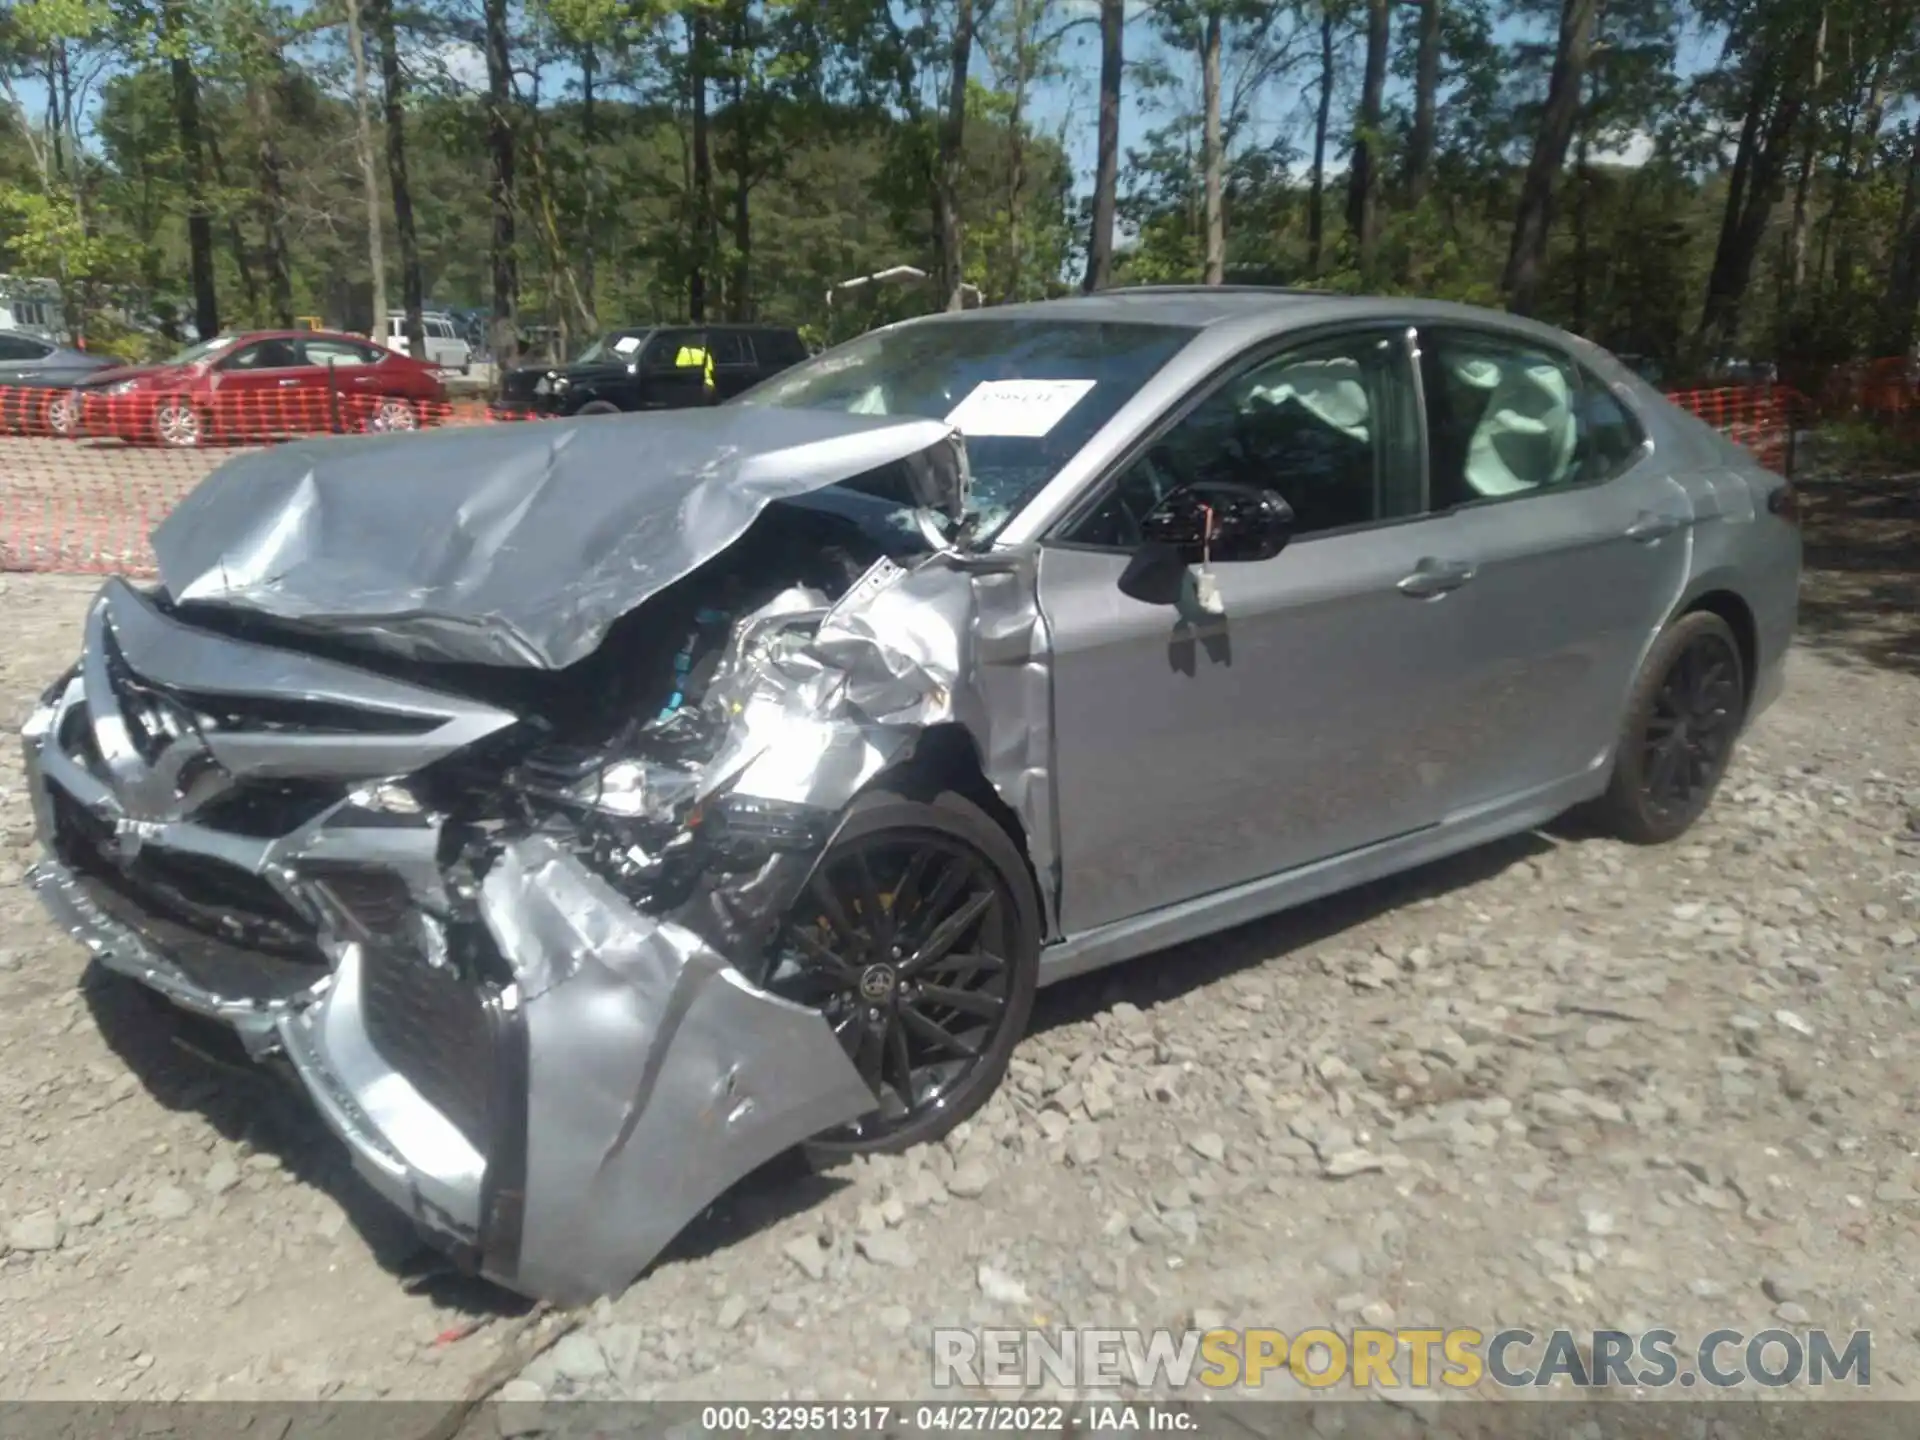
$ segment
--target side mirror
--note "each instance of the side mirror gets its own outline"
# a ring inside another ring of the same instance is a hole
[[[1266,560],[1279,555],[1291,538],[1294,516],[1290,506],[1277,492],[1263,487],[1222,482],[1204,482],[1183,486],[1165,497],[1141,525],[1145,542],[1176,548],[1185,564],[1198,564],[1206,557],[1217,563]]]
[[[1143,541],[1119,581],[1119,588],[1130,597],[1148,604],[1177,604],[1186,580],[1187,568],[1206,559],[1219,563],[1265,560],[1278,555],[1290,541],[1295,515],[1279,493],[1258,486],[1205,482],[1181,487],[1164,498],[1142,523]]]

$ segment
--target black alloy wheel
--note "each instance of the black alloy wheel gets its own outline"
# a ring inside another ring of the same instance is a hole
[[[1684,833],[1705,809],[1722,779],[1744,720],[1747,678],[1739,645],[1725,620],[1710,612],[1693,612],[1681,618],[1656,641],[1634,690],[1618,751],[1613,779],[1599,806],[1604,820],[1620,837],[1636,843],[1662,843]]]
[[[863,797],[818,865],[776,942],[776,965],[768,989],[820,1012],[877,1099],[874,1111],[817,1138],[810,1148],[828,1162],[852,1153],[897,1151],[941,1137],[985,1102],[999,1082],[1030,1014],[1037,972],[1037,907],[1025,866],[1003,829],[965,798],[946,791],[927,804],[886,790]]]

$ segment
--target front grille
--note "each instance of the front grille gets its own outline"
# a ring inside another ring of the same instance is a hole
[[[93,815],[56,786],[50,793],[54,822],[54,850],[69,867],[118,891],[147,910],[225,944],[244,946],[318,965],[326,963],[314,945],[313,924],[264,879],[248,871],[208,858],[144,847],[129,856],[119,848],[112,826]]]
[[[377,1052],[482,1153],[487,1153],[490,1136],[495,1053],[495,1019],[480,988],[451,968],[433,968],[411,953],[378,944],[365,948],[362,975],[362,1010],[368,1036]]]
[[[350,915],[368,938],[393,941],[403,934],[411,919],[415,903],[403,879],[392,872],[367,867],[329,866],[312,870],[339,905]]]
[[[262,839],[282,838],[322,814],[329,807],[344,798],[345,788],[338,783],[285,779],[250,779],[237,782],[232,788],[208,801],[195,814],[196,823],[224,832]]]

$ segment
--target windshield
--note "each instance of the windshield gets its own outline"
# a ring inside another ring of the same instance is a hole
[[[631,362],[637,355],[649,331],[615,331],[598,337],[574,358],[574,363],[589,363],[605,360],[617,360],[623,363]]]
[[[739,398],[741,404],[948,420],[965,436],[972,482],[968,507],[974,535],[984,538],[997,530],[1066,464],[1136,391],[1192,338],[1193,330],[1172,326],[1027,317],[926,320],[871,333],[793,367]]]
[[[176,366],[190,365],[212,357],[235,343],[239,337],[234,335],[221,335],[194,344],[170,357],[164,364]]]

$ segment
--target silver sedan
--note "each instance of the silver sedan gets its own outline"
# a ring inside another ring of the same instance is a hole
[[[704,410],[288,445],[230,460],[154,532],[160,587],[108,582],[92,611],[81,661],[49,688],[24,737],[44,856],[32,883],[95,956],[292,1070],[378,1189],[474,1268],[520,1290],[572,1300],[622,1287],[728,1184],[795,1144],[826,1160],[937,1139],[1000,1084],[1039,987],[1541,824],[1577,805],[1636,843],[1679,836],[1708,805],[1742,727],[1776,696],[1795,619],[1800,550],[1792,487],[1591,345],[1509,316],[1440,304],[1212,289],[1152,289],[908,321],[813,358],[730,403]]]

